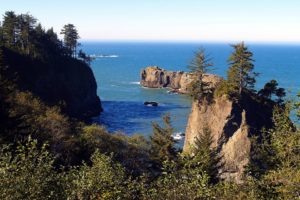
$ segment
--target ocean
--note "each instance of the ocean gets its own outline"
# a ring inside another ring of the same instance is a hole
[[[161,117],[167,113],[170,113],[175,132],[184,132],[186,127],[191,105],[191,98],[185,95],[168,94],[166,89],[154,89],[144,88],[139,85],[141,69],[146,67],[155,65],[168,70],[179,71],[188,71],[187,67],[192,59],[195,51],[200,48],[205,48],[207,53],[212,59],[214,71],[211,72],[225,77],[228,66],[227,61],[232,49],[231,44],[202,43],[140,42],[83,42],[81,47],[88,55],[97,55],[98,57],[92,62],[91,67],[97,82],[98,88],[97,92],[101,99],[104,111],[100,116],[93,118],[93,121],[105,126],[109,131],[114,132],[120,131],[126,134],[130,135],[138,133],[148,136],[152,133],[152,128],[151,123],[156,122],[161,123]],[[248,44],[249,49],[254,53],[255,72],[259,73],[256,86],[258,90],[269,80],[274,79],[278,81],[280,87],[284,87],[289,91],[288,95],[295,96],[300,89],[300,45],[268,44]],[[143,105],[144,101],[154,101],[159,102],[159,107],[148,107]]]

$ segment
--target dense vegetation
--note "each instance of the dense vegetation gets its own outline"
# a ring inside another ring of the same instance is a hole
[[[38,40],[39,44],[16,39],[21,34],[7,27],[9,17],[1,28],[0,71],[0,193],[0,199],[184,199],[300,199],[300,132],[289,118],[291,110],[295,107],[299,111],[299,103],[283,102],[284,90],[278,87],[275,81],[270,81],[258,94],[253,90],[254,76],[249,74],[253,69],[251,54],[242,43],[234,46],[235,51],[230,58],[230,66],[227,80],[216,90],[214,95],[225,95],[238,101],[246,93],[251,93],[262,103],[273,102],[272,95],[278,96],[273,115],[274,128],[261,130],[261,136],[253,138],[253,149],[245,180],[240,184],[220,179],[218,172],[222,165],[218,150],[211,147],[212,141],[211,132],[208,127],[203,127],[203,134],[197,140],[193,147],[191,155],[186,155],[174,147],[175,143],[171,136],[173,132],[170,115],[163,117],[164,125],[153,123],[153,135],[149,141],[139,135],[128,137],[119,133],[109,133],[102,127],[94,124],[88,125],[82,122],[72,119],[63,112],[61,105],[50,105],[29,91],[24,91],[8,71],[12,62],[5,51],[12,51],[11,56],[21,56],[40,57],[44,63],[50,62],[47,57],[60,52],[57,59],[64,59],[68,58],[74,62],[74,46],[65,47],[55,36],[54,40],[60,44],[60,49],[53,50],[54,46],[47,44],[48,39]],[[205,58],[204,51],[201,51],[192,69],[201,76],[206,70],[211,64]],[[205,87],[194,85],[200,93],[195,92],[195,98],[206,98]],[[29,34],[25,31],[22,38],[31,37],[30,41],[34,41],[39,37],[35,36],[38,26]],[[240,53],[247,61],[235,59]],[[42,31],[42,36],[47,38],[49,33]],[[11,16],[16,17],[11,13],[6,13],[5,17]],[[196,83],[202,85],[200,76]]]

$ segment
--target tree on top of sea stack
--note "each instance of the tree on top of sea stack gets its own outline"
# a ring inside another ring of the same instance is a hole
[[[227,72],[227,82],[230,93],[228,94],[231,96],[240,97],[244,91],[254,91],[254,88],[256,80],[255,78],[258,74],[254,72],[253,73],[254,66],[253,62],[254,62],[253,58],[253,53],[249,51],[247,46],[245,46],[244,42],[239,43],[231,46],[234,48],[234,52],[230,55],[228,62],[230,66],[228,71]]]
[[[74,56],[75,58],[77,46],[78,46],[78,41],[76,41],[80,38],[78,32],[76,28],[73,24],[66,24],[61,31],[61,35],[62,33],[64,36],[64,43],[67,48],[70,52],[70,55]]]
[[[192,73],[196,76],[196,78],[190,85],[189,90],[190,94],[194,99],[195,100],[200,100],[204,95],[208,93],[207,89],[207,85],[203,82],[203,75],[208,72],[212,70],[213,69],[210,69],[213,65],[212,61],[211,63],[211,58],[208,57],[205,52],[205,49],[201,48],[195,54],[195,56],[188,67]]]

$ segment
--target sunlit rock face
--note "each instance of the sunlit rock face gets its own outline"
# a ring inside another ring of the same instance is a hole
[[[188,93],[188,87],[190,83],[194,80],[195,76],[191,73],[180,71],[168,71],[160,68],[156,66],[152,66],[148,67],[144,68],[146,69],[142,69],[140,77],[141,77],[141,81],[140,82],[142,86],[150,88],[163,88],[165,87],[175,91],[179,93]],[[205,74],[203,78],[203,81],[208,83],[214,85],[220,81],[221,79],[219,76],[211,74]]]
[[[195,138],[202,134],[204,125],[210,128],[212,135],[214,141],[212,145],[217,148],[222,159],[223,166],[220,171],[220,177],[226,180],[232,180],[238,183],[242,182],[243,180],[245,168],[249,162],[251,151],[251,136],[260,134],[260,130],[264,127],[269,128],[273,126],[272,117],[272,112],[273,108],[272,105],[267,105],[258,103],[252,98],[247,96],[239,102],[230,101],[227,97],[224,96],[220,97],[215,97],[212,102],[201,101],[203,102],[194,101],[192,105],[191,113],[190,113],[186,130],[186,134],[184,148],[184,153],[191,153],[191,150],[194,144]]]

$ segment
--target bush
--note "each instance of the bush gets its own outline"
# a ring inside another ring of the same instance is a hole
[[[111,156],[107,156],[96,151],[93,155],[91,159],[93,165],[89,166],[86,164],[78,168],[74,168],[66,174],[65,183],[65,189],[69,199],[123,199],[127,197],[130,192],[128,189],[130,183],[130,179],[127,179],[124,168],[119,164],[113,161]]]
[[[28,141],[23,145],[19,144],[15,152],[11,146],[2,146],[0,153],[0,198],[3,199],[61,199],[65,197],[65,195],[62,189],[62,184],[61,177],[53,168],[54,159],[46,149],[46,145],[44,145],[40,148],[38,148],[37,141],[33,140],[29,137]]]

